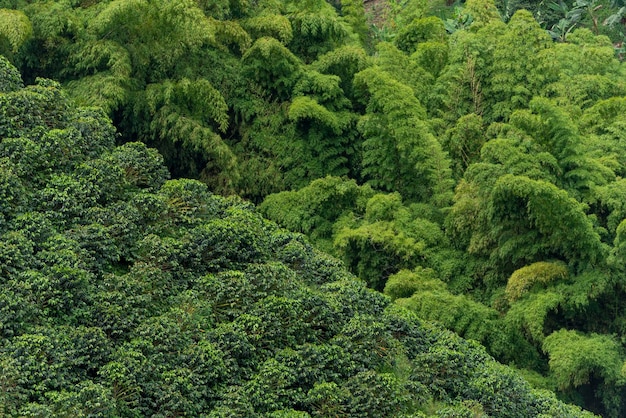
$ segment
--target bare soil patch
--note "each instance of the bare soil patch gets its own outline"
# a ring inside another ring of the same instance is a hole
[[[386,20],[389,9],[388,0],[364,0],[364,5],[365,11],[369,24],[379,27],[379,28],[383,26]]]

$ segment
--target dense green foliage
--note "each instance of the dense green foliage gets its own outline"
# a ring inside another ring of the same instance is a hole
[[[0,312],[2,413],[29,416],[99,414],[107,416],[336,416],[347,415],[532,416],[567,410],[539,389],[608,417],[626,415],[626,68],[623,62],[626,7],[621,3],[601,0],[551,2],[468,0],[465,4],[422,0],[392,0],[370,3],[351,0],[70,0],[48,1],[0,0],[0,107]],[[480,349],[415,319],[414,314],[482,344],[490,356],[519,370],[537,389],[530,390],[511,370],[494,365]],[[368,289],[319,250],[341,259],[349,271],[386,297]],[[253,211],[254,202],[262,215],[300,236],[285,232]]]
[[[34,86],[22,87],[18,72],[5,60],[0,58],[3,68],[0,158],[2,203],[0,216],[0,416],[116,417],[165,416],[241,417],[382,416],[465,416],[475,411],[499,417],[592,416],[560,402],[551,394],[531,389],[530,385],[487,355],[483,348],[419,319],[346,271],[339,261],[313,249],[300,235],[291,233],[264,219],[241,199],[215,196],[198,180],[169,180],[160,154],[137,141],[114,147],[115,131],[101,109],[72,107],[57,83],[40,78]],[[572,377],[576,383],[591,373],[582,371]],[[603,343],[600,335],[588,343],[590,348]],[[606,364],[599,358],[587,368]]]

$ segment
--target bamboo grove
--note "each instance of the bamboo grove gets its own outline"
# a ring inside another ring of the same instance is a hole
[[[476,0],[453,4],[424,0],[357,1],[353,0],[80,0],[38,1],[0,0],[0,177],[0,416],[203,416],[207,417],[428,416],[588,416],[572,403],[608,418],[626,415],[626,113],[626,68],[621,60],[625,9],[619,2],[581,0],[553,3]]]

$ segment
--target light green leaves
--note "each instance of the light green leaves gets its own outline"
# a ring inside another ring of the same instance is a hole
[[[564,279],[568,273],[566,266],[564,264],[556,262],[537,262],[517,270],[510,276],[505,292],[510,303],[514,302],[525,294],[531,289],[536,286],[545,286],[560,279]]]
[[[549,365],[560,389],[575,388],[588,383],[595,373],[607,382],[615,382],[621,378],[621,370],[623,362],[622,351],[619,344],[611,336],[594,334],[583,334],[579,332],[562,329],[548,336],[543,344],[543,349],[550,357]]]
[[[33,35],[33,29],[31,23],[27,16],[22,11],[16,10],[0,9],[0,36],[4,37],[8,42],[11,48],[11,52],[16,53],[21,46]]]
[[[498,256],[503,259],[511,256],[515,260],[525,259],[530,260],[542,254],[548,254],[555,251],[569,261],[584,266],[594,263],[604,257],[605,252],[598,235],[594,230],[591,222],[584,212],[584,207],[552,184],[519,176],[505,175],[496,182],[493,192],[493,220],[500,224],[500,234],[503,239]],[[515,223],[521,221],[531,230],[534,230],[540,234],[532,240],[528,234],[526,239],[521,234],[509,235],[508,233]]]
[[[439,144],[432,134],[429,126],[425,120],[425,110],[410,88],[392,78],[389,74],[375,67],[366,69],[355,76],[355,85],[367,99],[367,112],[359,122],[358,129],[365,138],[363,145],[363,174],[373,186],[388,191],[399,191],[405,198],[412,199],[430,200],[437,206],[445,206],[450,198],[452,185],[449,163]]]

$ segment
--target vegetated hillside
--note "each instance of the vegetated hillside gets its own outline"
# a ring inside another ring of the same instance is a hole
[[[361,0],[162,0],[44,1],[0,0],[0,51],[19,68],[30,85],[40,76],[60,81],[72,99],[82,105],[102,107],[118,129],[117,144],[141,142],[158,149],[174,178],[197,177],[215,194],[237,195],[261,205],[261,213],[291,230],[304,233],[313,245],[342,259],[351,272],[425,320],[432,320],[485,346],[496,359],[517,368],[537,387],[556,391],[559,397],[611,418],[626,415],[626,307],[625,256],[626,207],[625,68],[623,62],[624,10],[618,2],[577,0],[562,3],[476,0],[454,5],[432,0],[390,0],[372,28]],[[108,215],[121,224],[113,236],[130,236],[144,230],[133,211],[93,215],[57,197],[53,207],[62,217],[94,216],[103,226]],[[82,190],[86,206],[94,199],[83,182],[95,175],[87,167],[84,176],[56,178],[45,190]],[[143,252],[124,244],[113,259],[132,260]],[[160,255],[189,250],[167,240]],[[43,125],[52,126],[54,112],[44,112]],[[96,202],[119,191],[104,188]],[[131,164],[126,175],[141,176]],[[181,210],[195,207],[181,200]],[[94,157],[102,154],[94,144]]]
[[[74,108],[56,83],[40,78],[35,85],[23,87],[19,74],[4,58],[0,59],[0,282],[0,416],[74,417],[201,416],[210,417],[407,416],[496,416],[501,417],[592,416],[562,403],[545,391],[536,391],[511,370],[494,362],[478,345],[422,321],[348,273],[339,262],[313,249],[301,236],[289,233],[259,216],[251,205],[238,199],[213,196],[204,184],[194,180],[169,180],[160,155],[139,142],[114,147],[115,130],[99,108]]]
[[[432,17],[419,18],[400,28],[392,43],[380,43],[370,65],[353,76],[353,90],[364,110],[355,127],[361,135],[361,178],[327,177],[316,180],[302,188],[269,195],[260,206],[262,213],[289,229],[307,234],[315,245],[343,259],[351,271],[423,318],[438,321],[463,336],[481,342],[498,360],[522,369],[535,386],[551,388],[565,398],[607,416],[622,417],[626,410],[626,381],[624,375],[625,294],[624,255],[626,149],[624,145],[624,65],[616,59],[610,41],[584,28],[569,34],[568,42],[554,43],[528,12],[518,11],[504,24],[495,8],[475,9],[477,2],[466,3],[467,28],[446,35],[443,21]]]

